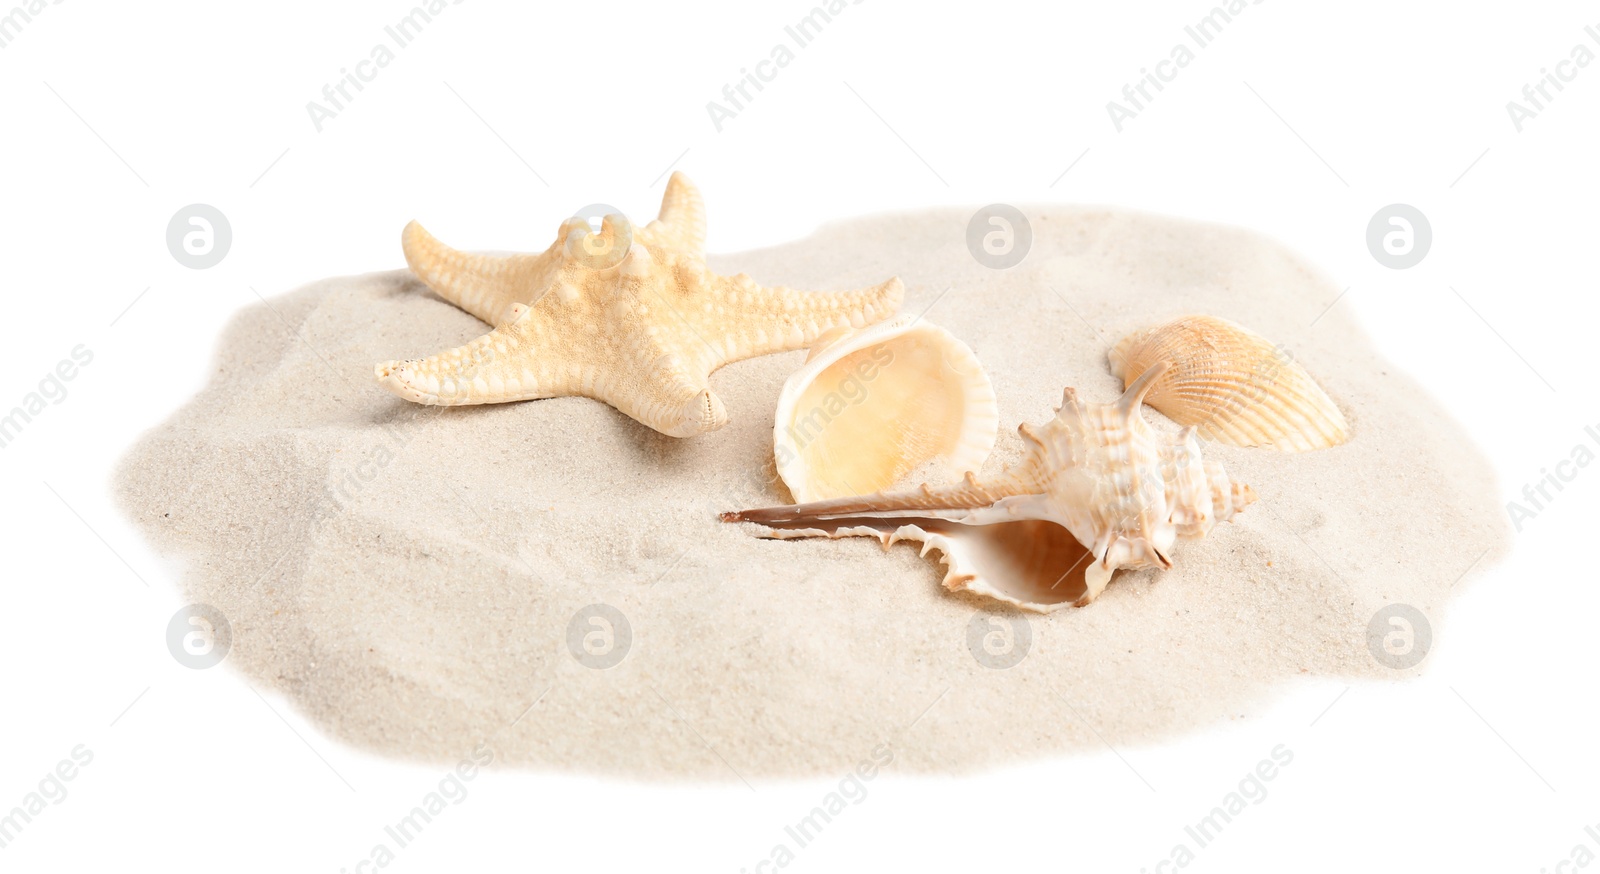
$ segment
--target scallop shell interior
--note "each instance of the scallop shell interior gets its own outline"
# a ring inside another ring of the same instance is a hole
[[[998,413],[993,386],[970,348],[944,329],[919,319],[906,317],[867,328],[824,335],[804,366],[786,381],[778,403],[774,432],[777,471],[798,503],[882,491],[913,472],[936,480],[979,469],[993,448],[998,429]]]
[[[1153,383],[1145,402],[1180,424],[1196,426],[1201,437],[1226,444],[1294,452],[1333,447],[1348,440],[1349,426],[1336,404],[1286,349],[1235,323],[1212,316],[1187,316],[1123,338],[1108,355],[1111,372],[1131,386],[1144,372],[1161,361],[1171,362],[1171,369]]]

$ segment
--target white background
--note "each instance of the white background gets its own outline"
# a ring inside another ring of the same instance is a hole
[[[319,134],[305,105],[381,40],[409,3],[120,3],[68,0],[46,8],[0,52],[0,264],[4,264],[0,405],[8,410],[79,343],[95,353],[70,390],[0,453],[5,501],[0,810],[17,803],[77,743],[93,748],[95,760],[0,856],[4,870],[91,870],[141,858],[162,866],[252,870],[349,871],[444,773],[442,768],[397,765],[328,740],[274,695],[261,699],[230,670],[187,671],[166,653],[162,632],[179,601],[174,574],[109,503],[108,475],[119,454],[204,384],[219,329],[235,310],[320,277],[401,267],[397,232],[411,217],[472,248],[541,248],[573,208],[600,200],[649,218],[669,166],[685,170],[707,194],[713,252],[791,241],[830,219],[931,204],[1094,202],[1241,225],[1275,235],[1330,274],[1386,355],[1442,399],[1493,459],[1507,501],[1600,426],[1593,362],[1598,64],[1587,68],[1518,133],[1504,105],[1581,43],[1600,16],[1586,4],[1497,5],[1265,2],[1248,8],[1119,134],[1104,108],[1211,8],[1205,0],[1131,4],[863,2],[847,8],[719,133],[705,106],[781,41],[811,3],[464,3],[449,8]],[[1032,868],[1137,872],[1154,866],[1277,743],[1296,758],[1189,870],[1555,870],[1600,818],[1594,737],[1596,469],[1588,469],[1519,534],[1511,560],[1473,575],[1442,617],[1424,679],[1390,684],[1308,680],[1242,718],[1170,745],[1107,750],[954,780],[887,774],[788,867],[797,871]],[[394,861],[391,870],[751,869],[838,780],[696,787],[492,772]],[[1412,203],[1431,219],[1435,244],[1422,264],[1400,272],[1377,265],[1363,241],[1368,218],[1389,202]],[[212,203],[231,219],[235,244],[221,265],[199,272],[178,265],[164,246],[168,218],[189,202]],[[1471,556],[1413,556],[1460,568]]]

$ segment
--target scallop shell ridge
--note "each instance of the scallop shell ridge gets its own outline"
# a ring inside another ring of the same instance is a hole
[[[1146,402],[1179,424],[1196,426],[1202,438],[1232,445],[1269,447],[1290,453],[1332,447],[1347,441],[1350,429],[1337,405],[1286,349],[1233,322],[1210,316],[1186,316],[1124,338],[1107,354],[1112,373],[1129,386],[1158,361],[1171,362],[1171,369],[1151,386]]]

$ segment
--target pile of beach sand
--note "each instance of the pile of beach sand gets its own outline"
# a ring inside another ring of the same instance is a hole
[[[1235,229],[1109,211],[1058,207],[1030,211],[1034,244],[1022,264],[1002,271],[979,265],[964,244],[969,212],[950,210],[857,219],[780,248],[710,258],[717,273],[749,272],[759,283],[822,290],[863,287],[898,274],[908,287],[904,310],[946,327],[976,350],[998,393],[1002,432],[986,473],[1019,457],[1018,423],[1046,421],[1067,385],[1102,403],[1121,394],[1105,353],[1124,333],[1191,312],[1225,316],[1285,345],[1345,410],[1354,439],[1332,450],[1298,454],[1212,445],[1205,449],[1261,500],[1202,540],[1179,540],[1171,571],[1122,572],[1091,607],[1038,616],[941,589],[938,557],[868,539],[771,541],[716,518],[719,511],[789,502],[772,471],[773,412],[781,383],[805,358],[799,351],[729,365],[712,378],[732,420],[726,429],[687,440],[661,436],[596,400],[565,398],[486,407],[426,408],[403,402],[374,383],[374,362],[435,354],[488,330],[400,271],[324,281],[242,311],[222,337],[210,386],[130,451],[117,476],[122,505],[163,552],[179,560],[186,599],[219,609],[233,628],[227,665],[283,695],[334,738],[397,756],[450,762],[488,742],[500,762],[549,770],[719,780],[844,773],[888,744],[898,771],[958,771],[1087,749],[1146,743],[1261,709],[1296,676],[1399,677],[1425,669],[1387,667],[1369,648],[1369,624],[1380,607],[1404,603],[1435,619],[1462,573],[1487,567],[1509,547],[1489,467],[1465,433],[1417,384],[1382,361],[1337,298],[1339,289],[1275,242]],[[1177,428],[1147,407],[1156,428]]]

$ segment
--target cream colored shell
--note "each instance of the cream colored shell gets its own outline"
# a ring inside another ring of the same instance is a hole
[[[979,469],[993,448],[999,427],[996,400],[990,381],[970,348],[941,327],[909,316],[857,331],[841,330],[824,336],[803,366],[788,378],[780,394],[774,426],[774,449],[778,473],[798,503],[882,490],[914,471],[945,480]]]
[[[1085,403],[1069,387],[1054,418],[1037,429],[1023,424],[1024,458],[1000,474],[981,480],[971,473],[958,485],[859,496],[724,514],[724,520],[760,523],[771,538],[874,536],[886,545],[909,538],[943,553],[948,570],[942,583],[953,591],[970,591],[1040,612],[1091,603],[1121,568],[1170,567],[1175,537],[1201,537],[1256,499],[1251,487],[1231,481],[1219,463],[1204,461],[1193,427],[1171,437],[1156,433],[1138,412],[1144,394],[1170,367],[1164,362],[1148,369],[1114,404]]]
[[[1335,446],[1348,440],[1349,429],[1337,405],[1286,350],[1234,322],[1210,316],[1187,316],[1123,338],[1108,355],[1112,373],[1130,385],[1157,362],[1169,361],[1172,369],[1152,385],[1146,402],[1181,425],[1196,425],[1202,438],[1238,446],[1262,446],[1292,453]]]

